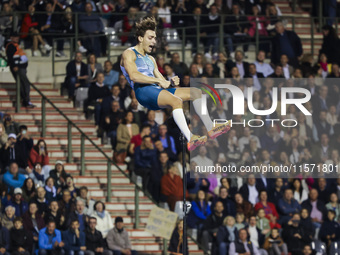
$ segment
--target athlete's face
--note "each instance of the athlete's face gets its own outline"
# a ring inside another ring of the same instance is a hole
[[[144,37],[139,37],[141,38],[140,41],[142,45],[143,49],[146,53],[151,53],[153,49],[153,48],[156,44],[156,32],[151,30],[147,30],[145,33]]]

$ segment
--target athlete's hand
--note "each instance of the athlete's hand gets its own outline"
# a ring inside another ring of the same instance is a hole
[[[175,76],[171,78],[171,84],[175,86],[179,86],[180,82],[180,80],[178,76]]]
[[[169,88],[170,84],[170,81],[162,80],[160,80],[159,85],[161,87],[165,89]]]

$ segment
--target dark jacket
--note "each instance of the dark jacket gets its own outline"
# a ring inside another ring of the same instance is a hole
[[[328,61],[328,63],[336,63],[340,64],[340,51],[339,47],[340,41],[338,37],[334,38],[330,33],[328,36],[324,36],[322,46],[319,53],[320,54],[324,53],[327,57]]]
[[[10,246],[10,251],[12,252],[17,251],[19,247],[21,247],[30,252],[32,248],[32,242],[33,244],[32,236],[23,228],[19,229],[15,229],[14,226],[10,231],[10,241],[11,239]]]
[[[235,217],[236,215],[236,206],[235,202],[231,199],[229,198],[223,199],[219,197],[215,199],[213,204],[212,207],[213,208],[214,208],[216,203],[220,201],[221,202],[222,202],[224,207],[223,216],[225,217],[229,215]]]
[[[53,220],[56,222],[56,229],[61,230],[65,230],[65,226],[64,228],[65,222],[62,224],[61,223],[61,217],[62,215],[59,209],[56,216],[55,216],[52,214],[50,209],[45,213],[44,218],[45,224],[49,223],[48,222],[48,221]],[[66,222],[66,219],[65,220]]]
[[[28,165],[28,151],[25,150],[29,148],[30,147],[24,144],[23,146],[16,144],[15,143],[14,150],[15,156],[15,160],[12,160],[10,158],[10,148],[9,146],[6,150],[4,145],[0,150],[0,160],[2,163],[4,167],[7,167],[8,166],[14,161],[18,164],[19,167],[25,169]]]
[[[229,243],[230,243],[229,239],[229,235],[230,235],[228,230],[226,226],[220,226],[217,233],[217,243],[219,246],[222,242]],[[238,237],[238,231],[236,227],[235,228],[234,232],[235,238],[234,242]]]
[[[211,213],[210,205],[205,201],[204,200],[203,206],[197,201],[193,201],[192,203],[192,207],[189,213],[188,220],[188,226],[191,228],[197,228],[197,224],[203,223],[203,221],[207,219],[207,218]]]
[[[301,218],[300,223],[300,225],[303,229],[305,234],[311,238],[314,238],[315,234],[315,228],[310,217],[308,217],[305,219]]]
[[[37,222],[37,227],[38,229],[35,228],[32,222],[32,219],[28,210],[22,217],[23,221],[23,225],[24,229],[28,231],[28,233],[33,235],[38,236],[40,230],[45,227],[45,223],[42,217],[37,213],[36,214],[35,218]]]
[[[212,213],[204,222],[202,230],[206,230],[210,231],[215,232],[217,233],[218,229],[223,223],[224,218],[223,214],[221,217],[218,216],[214,213]]]
[[[69,82],[67,81],[72,77],[77,77],[76,63],[75,60],[73,60],[69,62],[66,67],[66,75],[65,82]],[[83,76],[88,75],[88,69],[87,65],[83,62],[81,62],[81,65],[80,76]],[[81,86],[83,86],[86,84],[87,80],[83,79],[82,81],[81,79]]]
[[[152,168],[153,163],[157,162],[156,161],[156,151],[154,148],[153,150],[147,149],[143,149],[143,151],[139,145],[135,150],[135,167],[138,168]]]
[[[237,19],[236,15],[230,15],[232,16],[227,16],[227,18],[225,20],[225,33],[233,35],[235,33],[239,32],[243,33],[245,29],[250,27],[250,25],[246,16],[240,15],[239,15]],[[236,23],[239,22],[239,24]]]
[[[65,244],[64,249],[67,251],[79,251],[81,246],[85,246],[85,233],[81,231],[80,230],[79,237],[80,238],[77,238],[75,233],[70,228],[62,233],[62,240],[63,240]]]
[[[333,236],[331,235],[335,234],[335,237],[330,239],[332,242],[336,241],[340,241],[340,225],[339,223],[335,221],[330,221],[328,220],[322,223],[319,233],[319,239],[327,244],[328,242],[327,235]]]
[[[318,210],[322,213],[323,217],[323,219],[326,219],[327,215],[327,209],[325,205],[322,201],[318,200],[317,199],[317,203],[316,205]],[[307,209],[310,213],[312,210],[312,205],[310,199],[308,199],[303,202],[302,202],[301,206],[303,209]]]
[[[71,223],[73,220],[77,220],[79,221],[78,215],[75,210],[73,213],[72,211],[66,219],[65,218],[66,227],[70,227]],[[80,229],[81,231],[85,231],[87,227],[87,223],[88,215],[87,217],[84,213],[81,217],[84,225],[84,229]]]
[[[312,241],[308,235],[307,236],[304,230],[301,226],[295,227],[292,225],[288,225],[283,229],[282,236],[289,250],[289,252],[294,251],[301,251],[305,245],[309,244]],[[294,236],[295,234],[299,234],[302,238],[300,239]]]
[[[98,99],[102,99],[107,96],[110,95],[110,92],[108,87],[104,85],[101,87],[99,87],[96,83],[92,83],[88,91],[88,98],[87,100],[89,104],[96,103],[97,98]]]
[[[180,236],[178,232],[178,228],[176,227],[173,232],[171,237],[168,249],[169,252],[182,253],[183,249],[183,241],[180,246],[179,244],[179,240]],[[188,253],[188,247],[186,253],[187,255]]]
[[[17,217],[21,217],[25,214],[28,209],[28,203],[23,200],[22,199],[20,204],[17,204],[13,199],[9,201],[7,205],[10,205],[14,207],[15,209],[15,216]]]
[[[87,228],[85,233],[86,237],[86,244],[87,250],[89,250],[95,252],[96,249],[99,248],[105,247],[105,243],[102,235],[100,231],[96,230],[95,231],[93,234],[89,228]]]
[[[10,239],[9,230],[8,232],[7,228],[1,226],[1,223],[0,226],[0,248],[6,248],[4,249],[9,250]]]

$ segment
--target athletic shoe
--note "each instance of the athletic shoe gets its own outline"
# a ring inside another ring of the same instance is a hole
[[[62,51],[57,51],[56,53],[56,57],[66,57],[66,54]]]
[[[199,146],[204,144],[205,142],[206,144],[207,138],[206,136],[201,136],[193,135],[190,140],[187,144],[187,147],[189,151],[193,151],[195,149]]]
[[[87,51],[87,49],[82,46],[81,46],[77,49],[82,53],[86,53]]]
[[[219,136],[223,134],[228,132],[230,129],[231,128],[230,121],[227,121],[227,123],[221,124],[217,124],[208,132],[208,136],[212,139],[214,139]]]
[[[38,51],[32,51],[32,57],[38,57],[39,55]]]
[[[45,44],[44,47],[46,51],[51,51],[52,49],[52,48],[49,44]]]
[[[34,108],[37,106],[35,105],[30,102],[28,102],[26,106],[28,108]]]

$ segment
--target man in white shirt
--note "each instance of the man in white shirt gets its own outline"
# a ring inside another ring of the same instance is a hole
[[[292,75],[294,70],[293,67],[288,64],[289,60],[287,55],[283,54],[282,56],[281,54],[280,62],[282,66],[283,70],[283,74],[286,79],[289,79]]]
[[[257,59],[254,63],[256,67],[257,72],[262,73],[264,77],[266,77],[270,75],[275,72],[274,71],[273,68],[267,63],[264,62],[265,58],[265,51],[260,50],[257,55]]]
[[[193,161],[197,164],[197,165],[202,167],[206,166],[206,167],[214,165],[212,160],[206,156],[207,154],[207,150],[205,146],[201,146],[200,148],[199,146],[199,155],[198,155],[190,160]]]
[[[249,70],[249,63],[243,61],[244,56],[242,51],[238,50],[236,50],[235,55],[235,61],[236,67],[237,67],[241,78],[248,76]]]
[[[256,247],[261,255],[268,255],[267,251],[263,249],[260,248],[263,244],[264,243],[265,235],[262,234],[260,229],[256,227],[256,216],[251,216],[249,220],[248,233],[250,237],[250,240],[254,247]]]

